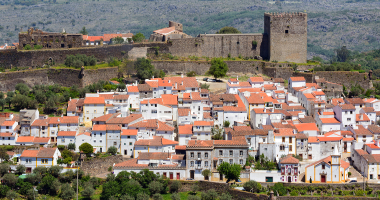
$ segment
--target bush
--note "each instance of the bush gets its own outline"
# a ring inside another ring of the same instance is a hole
[[[6,147],[5,145],[5,149],[8,151],[13,151],[15,147],[11,145],[7,145]]]
[[[180,195],[177,193],[173,193],[171,196],[171,200],[181,200]]]
[[[137,197],[136,199],[141,200],[149,200],[149,195],[148,195],[144,193],[139,193],[138,192]]]
[[[65,149],[65,146],[63,145],[58,145],[57,148],[62,151],[63,150]]]
[[[293,190],[290,192],[290,196],[299,196],[299,194],[297,190]]]
[[[108,148],[107,153],[111,154],[112,155],[116,155],[117,151],[117,148],[114,146],[112,146]]]
[[[187,73],[187,77],[195,77],[197,75],[195,71],[191,71]]]
[[[151,193],[152,194],[160,193],[163,189],[163,187],[162,183],[161,183],[157,181],[152,181],[148,186],[149,190]]]
[[[69,143],[68,145],[68,149],[71,150],[75,150],[76,146],[75,147],[75,143]]]
[[[6,193],[6,197],[11,200],[19,198],[19,194],[12,190],[10,190]]]
[[[219,200],[232,200],[233,199],[231,195],[228,193],[222,193],[220,197],[219,195]]]
[[[361,189],[355,191],[355,196],[364,196],[365,195],[365,191],[364,191]]]
[[[62,185],[60,197],[65,200],[69,200],[73,198],[75,194],[75,192],[73,188],[71,187],[70,186],[67,182],[66,184],[64,184]]]
[[[170,186],[170,193],[177,193],[181,187],[181,182],[177,180],[175,180],[175,182],[174,180]]]
[[[23,165],[18,165],[16,168],[15,174],[16,173],[18,175],[20,175],[24,173],[26,169],[27,168]]]
[[[34,49],[42,49],[42,45],[34,45]]]
[[[201,199],[204,200],[216,200],[218,196],[218,193],[213,189],[211,189],[206,192],[202,192],[201,195]]]
[[[193,195],[189,195],[187,200],[200,200],[202,199],[198,196]]]
[[[196,183],[192,185],[191,188],[191,194],[196,194],[197,192],[197,190],[198,192],[200,188],[199,187],[197,183]]]
[[[26,46],[22,48],[25,50],[31,50],[32,48],[30,44],[26,44],[28,45],[24,45]]]
[[[273,187],[272,188],[273,191],[275,195],[279,194],[279,196],[283,196],[287,194],[287,190],[286,189],[283,185],[283,183],[275,183]]]
[[[252,180],[252,181],[245,182],[243,185],[244,190],[250,192],[251,192],[251,189],[253,193],[257,193],[260,192],[261,188],[261,184],[257,182]]]
[[[343,193],[343,195],[348,196],[353,194],[351,190],[344,190]]]
[[[19,178],[14,175],[15,174],[7,173],[9,174],[5,174],[2,178],[3,184],[5,184],[11,188],[15,188],[14,187],[16,184],[18,179]]]
[[[348,172],[348,176],[351,176],[352,173],[350,172]]]
[[[163,200],[164,199],[162,195],[157,193],[153,195],[152,199],[155,200]]]
[[[124,196],[123,194],[120,198],[120,200],[135,200],[135,198],[130,196],[131,195],[126,194]]]
[[[87,56],[83,54],[78,54],[74,55],[67,55],[66,59],[65,60],[65,65],[69,67],[81,68],[83,66],[95,66],[97,61],[97,59],[93,56]]]

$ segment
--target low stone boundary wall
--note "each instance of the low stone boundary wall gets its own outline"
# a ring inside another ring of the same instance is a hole
[[[112,167],[114,163],[116,164],[120,163],[124,161],[123,156],[119,155],[115,155],[117,156],[111,156],[104,158],[93,158],[90,160],[82,162],[81,168],[87,175],[87,173],[91,175],[91,176],[95,176],[100,174],[108,172],[108,169],[111,165]]]

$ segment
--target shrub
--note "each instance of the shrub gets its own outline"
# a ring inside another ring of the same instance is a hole
[[[219,195],[219,200],[232,200],[233,199],[231,195],[228,193],[223,193],[223,195],[222,193],[220,197]]]
[[[87,56],[83,54],[78,54],[74,55],[67,55],[66,59],[65,60],[65,65],[69,67],[81,68],[83,66],[95,66],[97,61],[97,59],[93,56]]]
[[[17,183],[18,177],[17,177],[12,173],[13,174],[9,173],[7,174],[5,174],[2,178],[2,180],[3,184],[4,184],[10,187],[10,188],[14,188],[15,184]]]
[[[162,195],[157,193],[153,195],[152,199],[155,200],[163,200],[164,199]]]
[[[344,190],[343,193],[343,195],[347,196],[352,195],[352,191],[350,190]]]
[[[113,168],[111,165],[108,169],[109,172],[111,172]]]
[[[188,200],[200,200],[202,199],[198,196],[193,195],[189,195],[188,198]]]
[[[75,147],[75,143],[69,143],[68,145],[68,149],[71,150],[75,150],[76,146]]]
[[[290,192],[290,196],[299,196],[299,194],[297,190],[293,190]]]
[[[351,176],[352,173],[350,172],[348,172],[348,176]]]
[[[180,195],[177,193],[173,193],[171,196],[171,200],[181,200]]]
[[[198,192],[200,188],[199,187],[197,183],[195,185],[194,183],[191,187],[191,194],[196,194],[197,192],[197,190]]]
[[[144,193],[139,193],[138,192],[137,197],[136,199],[141,200],[149,200],[149,195],[148,195]]]
[[[174,180],[170,186],[170,192],[173,193],[177,193],[181,187],[181,182],[177,180],[175,182]]]
[[[201,195],[201,199],[204,200],[216,200],[218,196],[218,193],[213,189],[211,189],[206,192],[202,192]]]
[[[117,148],[114,146],[112,146],[108,148],[107,153],[111,154],[112,155],[116,155],[117,151]]]
[[[195,77],[197,75],[195,71],[191,71],[187,73],[187,77]]]
[[[27,168],[23,165],[18,165],[16,168],[16,172],[14,172],[18,175],[20,175],[24,173],[26,169]]]
[[[275,195],[279,194],[279,196],[283,196],[287,194],[287,190],[286,189],[283,185],[283,183],[275,183],[273,187],[272,186],[272,190],[273,190]]]
[[[12,190],[10,190],[6,193],[6,197],[11,200],[19,198],[19,194]]]
[[[355,191],[355,196],[364,196],[365,195],[365,191],[364,191],[361,189]]]
[[[5,146],[5,149],[8,151],[13,151],[14,150],[14,146],[10,145],[6,145],[8,146]]]
[[[32,48],[30,44],[29,44],[25,45],[26,46],[22,49],[27,50],[31,50]]]
[[[42,45],[34,45],[34,49],[42,49]]]
[[[261,184],[257,182],[252,180],[252,181],[245,182],[243,185],[244,190],[247,191],[251,192],[252,191],[253,193],[257,193],[260,192],[261,188]]]
[[[63,150],[65,149],[65,146],[63,145],[58,145],[57,148],[62,151]]]
[[[163,189],[163,187],[162,183],[161,183],[157,181],[152,181],[148,186],[149,190],[151,193],[152,194],[160,193]]]
[[[124,196],[123,194],[120,198],[120,200],[135,200],[135,198],[130,196],[131,195],[126,194]]]

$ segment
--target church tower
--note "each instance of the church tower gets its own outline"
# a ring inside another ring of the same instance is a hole
[[[339,153],[337,145],[335,145],[333,154],[331,156],[331,161],[332,173],[331,175],[332,179],[332,183],[337,183],[341,182],[342,178],[341,179],[340,164],[341,154]]]

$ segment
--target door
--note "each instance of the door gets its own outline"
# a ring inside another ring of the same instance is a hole
[[[124,150],[124,155],[127,155],[127,150]]]
[[[102,153],[102,148],[100,148],[100,153]]]
[[[303,160],[303,154],[299,154],[299,155]]]
[[[54,142],[54,137],[51,137],[51,142]]]
[[[168,174],[165,172],[163,172],[163,176],[166,177],[168,177],[166,175]]]
[[[223,174],[220,174],[220,181],[223,181]]]
[[[190,178],[193,179],[194,179],[194,170],[191,170],[190,173]]]
[[[32,168],[28,167],[26,169],[26,173],[31,173],[32,172]]]
[[[288,176],[288,181],[289,183],[293,181],[292,180],[291,176]]]
[[[170,173],[170,180],[174,179],[173,178],[173,173]]]
[[[347,153],[347,142],[344,142],[344,153]]]
[[[177,180],[180,180],[180,173],[177,173],[177,178],[176,176]]]
[[[326,182],[326,176],[325,175],[321,175],[321,182],[324,183]]]
[[[266,177],[266,182],[273,182],[273,177]]]

